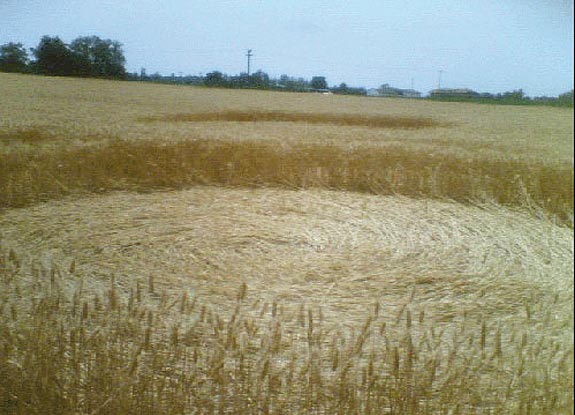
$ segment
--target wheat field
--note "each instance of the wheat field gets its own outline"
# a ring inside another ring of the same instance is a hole
[[[0,414],[573,414],[573,110],[542,107],[512,107],[258,91],[221,90],[134,83],[0,74]]]

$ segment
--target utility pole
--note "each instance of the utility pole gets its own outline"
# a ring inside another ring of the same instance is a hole
[[[247,71],[248,77],[250,74],[250,69],[251,57],[253,56],[252,51],[252,49],[249,49],[247,52],[246,57],[247,55]]]
[[[413,91],[414,88],[414,78],[412,77],[411,79],[410,86]]]
[[[438,86],[438,89],[441,89],[441,80],[443,72],[443,70],[439,70]]]

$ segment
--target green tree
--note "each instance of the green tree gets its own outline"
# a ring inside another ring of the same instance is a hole
[[[319,90],[320,89],[327,89],[328,85],[325,77],[321,76],[314,76],[311,81],[311,85],[310,83],[311,88]]]
[[[268,75],[264,72],[260,70],[258,70],[258,71],[251,75],[249,80],[250,82],[250,86],[255,88],[262,89],[268,89],[270,86],[270,79]]]
[[[211,87],[221,87],[225,86],[226,81],[225,77],[221,72],[217,71],[213,71],[213,72],[208,73],[205,75],[204,82],[205,85]]]
[[[215,82],[215,86],[219,86],[224,85],[231,88],[247,88],[251,86],[251,75],[248,75],[247,72],[243,72],[238,75],[229,77],[225,80],[225,75],[220,79],[216,72],[211,74],[217,76],[210,81]]]
[[[503,95],[503,99],[506,100],[515,102],[519,102],[525,99],[526,99],[526,97],[522,89],[517,89],[519,90],[508,91],[510,92],[505,92]]]
[[[335,87],[332,88],[332,92],[336,94],[348,94],[349,90],[349,88],[345,82],[341,82],[339,86]]]
[[[0,71],[5,72],[26,72],[29,60],[27,51],[26,50],[21,43],[13,43],[11,42],[0,46]]]
[[[558,100],[559,105],[573,107],[574,101],[574,90],[570,91],[559,95]]]
[[[82,75],[82,69],[85,65],[65,44],[59,37],[43,36],[37,48],[32,50],[36,58],[35,67],[36,71],[42,74],[60,76],[67,76]]]
[[[80,37],[74,40],[70,45],[71,51],[79,58],[79,62],[87,65],[81,68],[82,72],[87,71],[86,75],[94,77],[111,78],[125,78],[126,74],[125,65],[126,61],[123,52],[121,43],[109,39],[103,40],[96,36],[90,36],[86,37]]]

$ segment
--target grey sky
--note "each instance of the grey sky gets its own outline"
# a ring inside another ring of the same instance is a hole
[[[234,75],[246,70],[246,49],[254,49],[253,70],[261,69],[273,76],[284,74],[309,78],[316,75],[326,76],[330,86],[345,82],[353,86],[376,87],[384,83],[399,87],[413,87],[425,93],[437,86],[439,70],[443,70],[442,87],[468,87],[479,91],[498,92],[522,88],[529,95],[556,95],[573,88],[574,64],[573,1],[565,0],[325,0],[288,1],[280,0],[164,0],[0,0],[0,43],[21,42],[27,47],[35,47],[42,35],[59,35],[66,43],[79,36],[95,35],[120,41],[124,46],[128,70],[134,72],[145,66],[147,72],[197,74],[217,70]]]

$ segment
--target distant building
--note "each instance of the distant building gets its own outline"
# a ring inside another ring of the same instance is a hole
[[[433,98],[475,98],[480,97],[480,94],[470,89],[464,88],[457,89],[435,89],[430,92],[430,97]]]
[[[415,90],[411,89],[406,89],[394,88],[387,84],[385,84],[377,89],[373,88],[368,90],[367,93],[368,96],[377,97],[391,97],[414,98],[421,98],[421,93]]]
[[[422,94],[418,91],[411,89],[406,89],[402,90],[402,96],[406,98],[420,98]]]
[[[398,97],[402,96],[402,91],[401,89],[392,87],[387,84],[383,84],[379,89],[380,96],[385,97]]]

